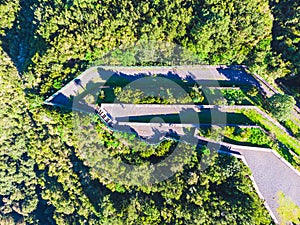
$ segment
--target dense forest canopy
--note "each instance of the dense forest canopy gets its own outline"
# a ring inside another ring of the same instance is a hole
[[[288,73],[287,79],[283,80],[286,85],[296,93],[294,93],[299,99],[300,93],[300,63],[299,65],[300,59],[300,20],[300,5],[299,1],[271,1],[272,9],[274,15],[272,47],[275,53],[281,56],[285,63]]]
[[[274,15],[273,29],[272,34],[273,32],[273,37],[272,46],[274,50],[277,54],[281,54],[283,58],[287,64],[287,66],[293,75],[299,75],[299,69],[300,53],[299,48],[300,44],[300,32],[299,34],[300,27],[299,23],[300,13],[300,3],[297,1],[291,1],[271,1],[272,10]]]
[[[209,64],[246,64],[253,71],[272,79],[291,73],[299,74],[299,38],[299,3],[295,1],[281,1],[270,6],[267,1],[253,0],[174,0],[133,1],[93,0],[0,0],[0,83],[1,87],[0,134],[0,224],[182,224],[268,224],[272,223],[262,202],[256,194],[249,178],[250,172],[240,161],[231,157],[220,155],[213,158],[207,170],[202,171],[198,162],[203,157],[203,151],[198,149],[192,160],[172,178],[148,189],[121,185],[107,182],[101,175],[92,169],[94,152],[87,152],[87,158],[82,157],[73,134],[71,113],[66,110],[44,106],[42,102],[64,84],[78,75],[96,60],[115,48],[123,49],[139,40],[148,40],[173,42],[188,49],[197,55],[199,61]],[[150,157],[157,157],[168,153],[173,143],[163,144],[158,152],[132,152],[132,149],[122,148],[114,143],[114,136],[99,125],[99,137],[113,156],[129,160],[138,159],[142,161]],[[285,13],[288,6],[289,18]]]
[[[147,2],[125,1],[121,3],[110,1],[43,1],[29,0],[31,1],[8,2],[1,7],[12,9],[1,11],[8,20],[2,38],[4,44],[3,47],[21,73],[26,72],[29,80],[34,80],[33,85],[38,92],[44,95],[52,88],[53,81],[62,81],[67,78],[73,77],[86,68],[88,64],[96,60],[112,49],[119,47],[123,48],[141,39],[173,42],[186,47],[197,54],[200,60],[204,63],[215,64],[246,63],[255,70],[262,70],[268,72],[263,68],[269,66],[267,61],[274,61],[270,47],[270,43],[272,39],[272,16],[267,2],[259,1],[158,1]],[[17,19],[13,22],[9,15],[11,10],[15,10]]]

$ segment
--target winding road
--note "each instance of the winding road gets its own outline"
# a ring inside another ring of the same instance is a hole
[[[123,74],[131,78],[139,77],[141,74],[154,75],[159,73],[164,74],[175,75],[186,79],[190,78],[203,83],[210,81],[216,81],[216,87],[219,81],[229,81],[238,84],[244,84],[256,86],[265,90],[267,95],[271,95],[274,90],[267,90],[268,84],[263,84],[243,70],[224,66],[183,66],[181,67],[159,67],[155,68],[147,67],[143,68],[139,67],[104,67],[94,67],[88,70],[72,81],[45,101],[45,104],[70,107],[70,99],[88,92],[96,96],[98,94],[94,87],[98,85],[105,85],[106,80],[115,75],[120,77]],[[232,145],[218,141],[218,145],[229,146],[239,155],[233,154],[235,156],[242,159],[250,168],[253,174],[252,179],[259,195],[265,200],[265,204],[276,223],[279,223],[280,219],[276,210],[278,206],[277,198],[277,194],[280,190],[288,197],[290,197],[300,208],[300,174],[287,162],[271,149],[265,149],[252,147]],[[194,124],[175,124],[156,121],[150,121],[150,123],[134,123],[127,121],[117,121],[121,117],[168,114],[175,113],[179,113],[185,110],[191,110],[195,112],[201,112],[201,110],[217,108],[220,112],[225,112],[248,108],[254,109],[286,133],[291,133],[275,120],[255,106],[226,106],[204,105],[200,106],[192,105],[143,105],[121,104],[103,104],[101,105],[107,112],[109,117],[112,118],[117,129],[122,127],[135,132],[141,136],[147,138],[154,136],[159,139],[162,134],[173,132],[179,135],[185,135],[191,127],[198,127]],[[213,142],[210,140],[206,140],[195,133],[192,135],[202,141]],[[226,118],[224,122],[226,125]]]

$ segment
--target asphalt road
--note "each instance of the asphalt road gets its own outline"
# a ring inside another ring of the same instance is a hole
[[[254,178],[260,191],[270,207],[275,216],[279,218],[276,210],[278,207],[278,200],[277,195],[279,191],[282,191],[286,197],[290,197],[300,208],[300,176],[279,159],[278,157],[271,152],[255,151],[240,149],[236,148],[235,150],[241,153],[245,158],[252,172]]]

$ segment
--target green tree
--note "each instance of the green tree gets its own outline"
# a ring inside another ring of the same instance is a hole
[[[285,121],[291,117],[294,107],[296,103],[295,99],[292,96],[279,94],[274,94],[269,100],[269,109],[272,114],[280,121]]]

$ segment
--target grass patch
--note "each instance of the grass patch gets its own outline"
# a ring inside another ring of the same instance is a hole
[[[276,145],[271,138],[264,133],[261,129],[257,128],[247,128],[233,127],[227,126],[224,128],[218,128],[220,129],[218,133],[223,135],[224,136],[223,141],[233,144],[240,145],[256,147],[274,148]],[[212,139],[217,135],[212,134],[210,128],[204,127],[199,128],[200,136],[201,136]]]
[[[261,129],[257,128],[237,128],[231,127],[233,128],[229,128],[225,129],[224,136],[225,136],[224,141],[235,144],[239,144],[243,143],[243,145],[250,146],[260,147],[273,148],[275,144],[274,143],[272,139],[264,133]]]
[[[300,147],[299,143],[295,141],[295,139],[290,136],[275,125],[269,121],[265,119],[262,115],[257,112],[253,110],[242,110],[242,113],[250,119],[255,123],[260,126],[264,129],[273,134],[279,141],[298,155],[300,155]]]
[[[295,137],[300,138],[300,127],[295,123],[291,120],[290,119],[286,121],[285,121],[283,125],[295,135]]]

